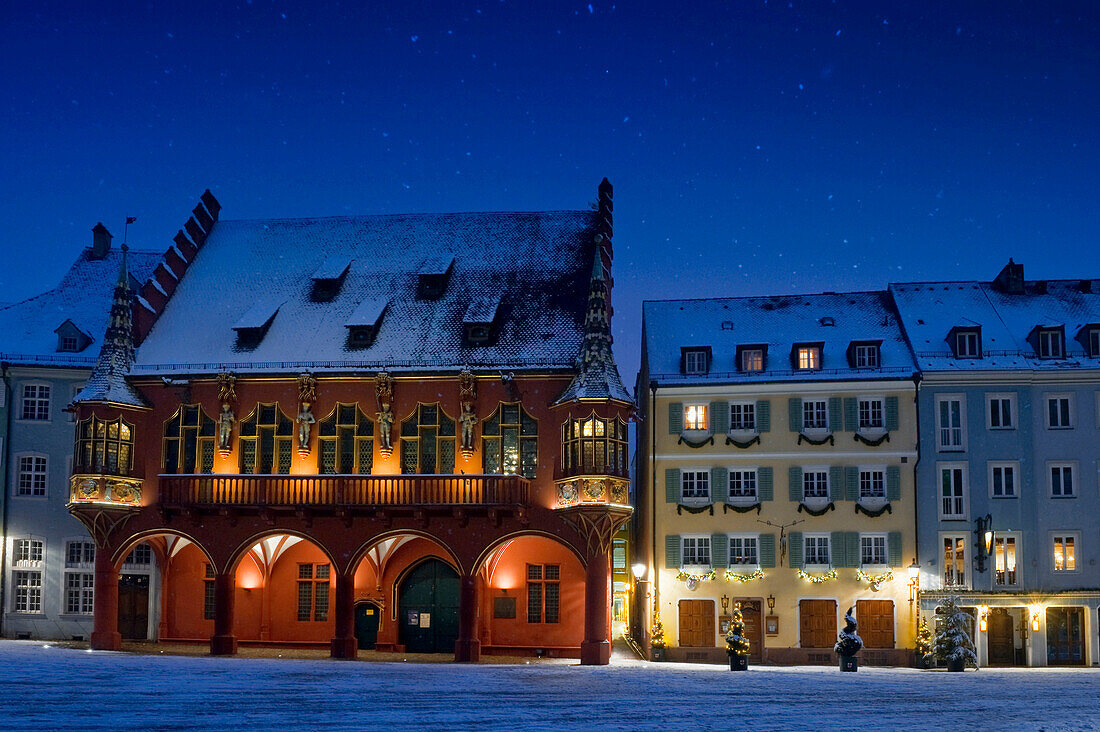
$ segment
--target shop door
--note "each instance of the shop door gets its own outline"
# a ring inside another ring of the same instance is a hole
[[[889,600],[859,600],[856,604],[856,616],[858,627],[858,632],[864,641],[864,647],[878,649],[891,649],[895,647],[894,624],[894,611],[893,602]]]
[[[742,620],[745,626],[743,635],[749,640],[750,646],[749,660],[755,662],[762,662],[764,645],[763,638],[763,630],[761,604],[760,600],[740,599],[734,599],[735,604],[739,602],[742,613]]]
[[[1014,623],[1013,619],[1004,608],[994,608],[987,619],[988,629],[988,641],[989,645],[988,656],[989,665],[996,665],[1009,666],[1014,665],[1015,659]]]
[[[410,653],[453,653],[458,631],[459,579],[455,570],[441,560],[429,559],[416,567],[407,574],[399,590],[399,612],[398,619],[401,642]]]
[[[1049,665],[1080,665],[1084,663],[1083,608],[1047,608],[1046,615],[1047,652]]]
[[[837,636],[837,606],[835,600],[801,600],[799,606],[800,644],[802,648],[831,648],[835,645]]]
[[[123,574],[118,584],[118,630],[123,639],[144,640],[148,639],[149,576],[142,574]]]
[[[679,600],[679,647],[715,647],[715,605],[713,600]]]
[[[355,632],[359,649],[375,649],[381,614],[380,608],[372,602],[364,602],[357,605],[355,609]]]

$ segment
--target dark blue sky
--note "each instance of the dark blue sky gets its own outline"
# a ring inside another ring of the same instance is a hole
[[[604,174],[616,185],[616,349],[628,383],[636,371],[641,299],[880,288],[893,280],[991,278],[1010,255],[1025,263],[1029,277],[1100,276],[1098,178],[1100,151],[1100,13],[1093,2],[860,2],[530,3],[526,2],[297,4],[256,0],[244,3],[135,4],[127,9],[108,3],[3,3],[0,93],[0,216],[4,222],[0,301],[16,300],[53,285],[101,219],[119,236],[124,215],[136,215],[131,244],[165,249],[206,186],[216,192],[228,219],[426,211],[584,208]]]

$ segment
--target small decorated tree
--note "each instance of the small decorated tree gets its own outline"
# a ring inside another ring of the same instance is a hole
[[[744,637],[744,624],[742,614],[739,605],[735,605],[731,619],[729,630],[726,635],[726,648],[729,658],[731,671],[747,669],[747,658],[750,648],[749,640]]]
[[[977,668],[977,658],[971,638],[966,628],[971,617],[958,607],[958,596],[948,596],[940,610],[942,620],[935,634],[934,645],[934,653],[937,660],[946,662],[949,671],[963,671],[967,663]]]
[[[662,623],[661,623],[659,611],[655,611],[653,623],[651,628],[650,641],[654,661],[664,661],[664,650],[666,646],[666,641]]]
[[[846,626],[838,635],[838,640],[834,647],[835,652],[840,656],[840,670],[852,672],[859,670],[856,655],[863,647],[863,642],[857,631],[857,624],[854,614],[854,607],[850,607],[845,616]]]
[[[926,668],[934,661],[934,656],[933,635],[925,619],[921,618],[916,637],[915,646],[916,644],[915,653],[917,662],[920,667]]]

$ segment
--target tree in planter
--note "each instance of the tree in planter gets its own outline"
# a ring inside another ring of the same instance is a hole
[[[966,628],[971,616],[959,608],[957,595],[946,598],[939,612],[942,618],[936,632],[933,646],[936,659],[946,663],[949,671],[962,671],[968,663],[977,669],[977,658],[972,641]]]
[[[731,619],[730,626],[725,638],[727,653],[729,657],[731,670],[745,670],[747,666],[746,658],[750,650],[750,644],[748,639],[744,637],[744,624],[741,610],[739,605],[735,605]]]
[[[653,623],[650,636],[650,643],[653,655],[653,660],[658,661],[664,660],[664,650],[667,645],[663,628],[660,618],[659,611],[655,611]]]
[[[858,667],[855,656],[863,648],[863,642],[857,631],[857,624],[854,614],[854,607],[850,607],[845,616],[846,626],[838,635],[838,639],[834,647],[835,652],[840,656],[840,670],[845,671],[856,671]]]
[[[934,656],[933,635],[925,619],[921,618],[916,637],[915,648],[916,661],[920,667],[926,668],[934,662]]]

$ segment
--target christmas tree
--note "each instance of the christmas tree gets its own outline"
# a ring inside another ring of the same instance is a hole
[[[857,631],[857,624],[854,615],[854,607],[848,610],[845,616],[846,626],[838,635],[838,639],[834,647],[835,652],[841,656],[848,657],[853,657],[863,648],[863,642]]]
[[[942,620],[935,634],[934,645],[934,653],[936,658],[949,664],[962,665],[969,664],[977,668],[977,659],[972,641],[966,628],[971,617],[958,607],[959,597],[949,596],[940,609]]]
[[[662,623],[661,623],[659,611],[655,611],[653,623],[651,631],[650,641],[652,648],[659,649],[665,648],[666,644],[665,636]]]
[[[729,630],[725,638],[727,646],[726,650],[729,655],[743,656],[748,654],[750,649],[750,644],[748,639],[743,636],[744,624],[741,611],[739,606],[735,606],[732,617]]]
[[[927,622],[922,618],[919,625],[916,640],[916,657],[918,662],[922,664],[927,664],[931,662],[934,656],[933,637],[932,633],[928,626]]]

